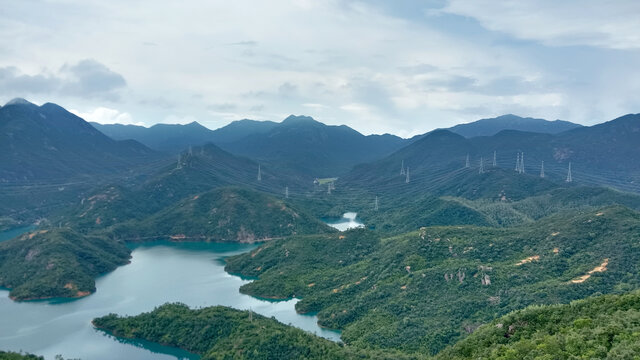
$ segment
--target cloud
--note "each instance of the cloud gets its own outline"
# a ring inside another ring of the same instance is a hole
[[[94,60],[88,59],[80,62],[74,65],[65,65],[61,68],[60,72],[65,79],[60,90],[63,93],[82,97],[117,98],[115,91],[126,86],[126,81],[121,75],[112,71],[104,65]]]
[[[72,65],[65,64],[56,72],[50,72],[46,69],[39,73],[32,75],[24,73],[15,66],[0,68],[0,87],[2,91],[21,94],[47,94],[78,97],[83,98],[94,98],[110,100],[118,99],[118,91],[126,86],[126,81],[121,75],[112,71],[104,65],[94,60],[87,59]]]
[[[227,45],[234,46],[247,46],[251,47],[259,45],[258,44],[258,42],[254,41],[241,41],[237,42],[230,43]]]
[[[196,0],[185,3],[137,0],[135,7],[123,0],[104,2],[69,0],[36,2],[16,1],[10,12],[0,12],[0,90],[8,99],[19,96],[81,109],[114,108],[150,125],[150,121],[188,122],[193,119],[218,126],[242,118],[279,120],[291,113],[308,114],[330,124],[347,124],[364,133],[393,132],[407,135],[508,112],[543,118],[560,118],[585,123],[605,120],[640,109],[640,72],[638,5],[632,1],[601,2],[594,0],[556,2],[527,0],[509,1],[410,0],[398,2],[379,0],[313,1],[309,0],[256,2],[249,7],[242,3],[217,0]],[[97,60],[75,61],[88,55]]]
[[[460,15],[476,19],[482,26],[493,31],[503,32],[521,39],[538,41],[551,46],[561,46],[582,45],[618,49],[640,49],[640,2],[633,0],[618,0],[614,2],[595,0],[564,1],[546,0],[507,0],[503,1],[485,0],[466,1],[462,0],[452,0],[444,7],[443,12]]]
[[[144,123],[138,122],[133,121],[132,116],[128,113],[119,111],[115,109],[103,107],[99,107],[94,109],[87,112],[82,112],[72,109],[68,110],[78,116],[90,122],[96,122],[102,124],[114,124],[133,125],[137,125],[144,126]]]
[[[53,91],[59,88],[61,83],[61,79],[46,73],[31,75],[21,73],[19,69],[13,66],[0,68],[0,91],[9,93],[20,94],[25,94],[48,93]]]

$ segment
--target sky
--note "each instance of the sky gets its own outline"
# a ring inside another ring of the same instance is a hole
[[[93,122],[150,125],[157,123],[187,123],[196,121],[212,129],[243,118],[280,121],[290,114],[311,116],[327,124],[345,124],[365,134],[391,133],[406,137],[439,128],[505,114],[565,120],[590,125],[640,111],[640,0],[603,1],[599,0],[493,0],[353,1],[313,0],[228,1],[206,0],[175,1],[139,0],[0,0],[0,104],[19,96],[38,104],[52,101]]]

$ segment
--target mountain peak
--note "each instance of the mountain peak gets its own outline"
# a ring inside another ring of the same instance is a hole
[[[5,104],[5,106],[12,105],[35,105],[23,98],[14,98]]]
[[[291,124],[312,123],[318,123],[316,120],[309,116],[299,115],[290,115],[282,121],[283,125],[284,123]]]

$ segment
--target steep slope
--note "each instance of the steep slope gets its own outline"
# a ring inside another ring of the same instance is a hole
[[[104,237],[82,235],[68,228],[57,228],[49,230],[40,230],[0,243],[0,285],[11,289],[10,297],[15,300],[24,300],[60,297],[79,297],[88,295],[96,290],[94,278],[103,273],[114,270],[118,266],[126,264],[129,259],[130,250],[123,243]]]
[[[49,103],[39,106],[29,103],[25,100],[19,99],[10,102],[0,109],[0,182],[63,179],[85,175],[108,174],[123,171],[158,157],[152,150],[135,141],[115,141],[98,131],[85,121],[57,105]]]
[[[582,127],[581,125],[561,120],[552,121],[527,117],[525,118],[511,114],[507,114],[494,118],[482,119],[469,123],[457,125],[447,129],[450,131],[468,138],[480,136],[492,136],[504,130],[515,130],[527,132],[532,132],[554,134],[560,133],[569,130]]]
[[[221,144],[222,148],[236,154],[247,156],[258,160],[276,165],[280,168],[291,169],[305,174],[309,177],[329,177],[342,174],[358,163],[371,161],[385,156],[398,149],[405,144],[406,140],[390,135],[381,135],[365,136],[346,126],[329,126],[316,121],[309,117],[292,115],[265,133],[251,135],[231,143]]]
[[[164,239],[182,241],[215,241],[252,242],[298,234],[321,233],[332,232],[331,228],[300,210],[291,207],[284,201],[251,189],[232,187],[224,187],[193,196],[140,221],[133,221],[117,226],[110,232],[114,237],[131,241],[138,241],[154,239]]]
[[[257,121],[245,119],[243,120],[235,121],[219,129],[211,130],[196,122],[184,125],[176,124],[158,124],[148,127],[134,125],[106,124],[90,123],[97,129],[113,139],[118,140],[133,139],[155,150],[170,153],[178,153],[186,149],[190,146],[199,146],[208,143],[222,144],[236,141],[250,135],[264,133],[273,128],[277,123],[269,121]]]
[[[303,299],[295,305],[298,312],[317,312],[321,326],[343,329],[342,338],[348,345],[401,350],[408,352],[434,353],[462,338],[482,324],[496,317],[533,304],[565,303],[599,293],[604,294],[639,288],[640,254],[638,250],[640,228],[640,214],[623,207],[616,206],[587,212],[558,214],[525,226],[507,229],[468,227],[430,227],[395,237],[382,239],[377,234],[361,230],[344,233],[341,238],[336,235],[297,237],[271,242],[252,252],[227,259],[227,271],[260,278],[240,288],[243,293],[266,297],[287,298],[294,295]],[[285,248],[289,252],[287,257],[281,256]]]
[[[637,338],[640,331],[640,293],[636,291],[628,294],[620,295],[604,295],[576,301],[569,304],[546,306],[534,306],[509,314],[481,327],[467,338],[438,354],[437,359],[513,359],[536,358],[563,359],[593,358],[604,359],[633,359],[640,351],[640,343]]]

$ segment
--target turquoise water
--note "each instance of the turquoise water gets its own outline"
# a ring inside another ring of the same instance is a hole
[[[20,235],[26,232],[28,232],[36,228],[36,227],[32,225],[30,226],[22,227],[2,232],[0,232],[0,242],[11,239]]]
[[[294,310],[296,299],[278,302],[261,300],[239,293],[238,288],[249,281],[225,273],[222,258],[251,250],[256,245],[236,244],[176,243],[162,242],[136,246],[133,250],[131,263],[97,279],[97,292],[85,298],[73,300],[56,300],[29,302],[13,302],[8,297],[8,291],[0,289],[0,350],[21,350],[44,356],[52,360],[57,353],[67,358],[81,358],[85,360],[118,359],[153,359],[198,358],[186,352],[145,342],[121,341],[94,329],[90,323],[93,318],[111,313],[123,315],[133,315],[152,310],[156,306],[169,302],[181,302],[193,307],[224,305],[239,309],[249,309],[266,316],[273,316],[281,322],[292,325],[333,340],[339,340],[340,333],[318,327],[316,316],[299,315]]]

